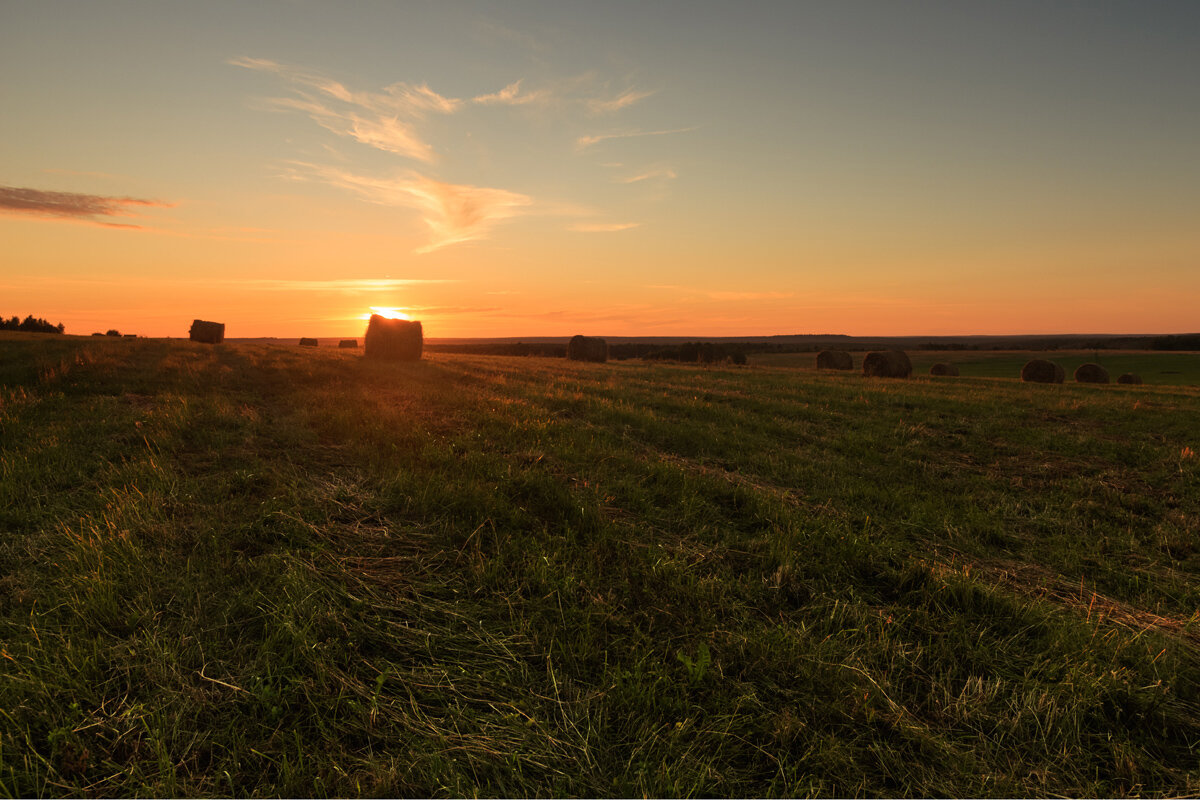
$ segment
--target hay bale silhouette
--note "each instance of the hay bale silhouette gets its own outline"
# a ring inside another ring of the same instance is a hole
[[[569,341],[567,349],[567,359],[571,360],[603,363],[608,360],[608,344],[604,338],[576,335]]]
[[[358,344],[356,339],[347,339],[339,341],[338,348],[357,348]]]
[[[870,377],[906,378],[911,375],[912,369],[911,363],[906,353],[900,350],[872,351],[863,358],[863,376]]]
[[[189,331],[189,336],[192,341],[214,344],[223,342],[225,331],[225,325],[220,323],[195,319]]]
[[[415,361],[421,358],[423,346],[423,334],[421,322],[387,318],[377,315],[371,315],[364,339],[364,355],[368,358],[389,361]]]
[[[1117,383],[1120,384],[1139,385],[1143,384],[1143,380],[1139,375],[1132,373],[1126,373],[1121,375],[1117,379]]]
[[[299,346],[304,347],[317,347],[319,344],[317,338],[312,338],[302,337],[299,341]]]
[[[1021,380],[1025,382],[1052,383],[1064,383],[1065,371],[1060,365],[1043,359],[1033,359],[1026,363],[1021,371]]]
[[[930,376],[959,376],[959,369],[956,365],[943,363],[938,362],[932,365],[929,372]]]
[[[1085,363],[1076,369],[1074,375],[1075,382],[1106,384],[1110,382],[1109,372],[1100,365],[1093,363]]]
[[[826,350],[818,353],[816,360],[817,369],[853,370],[853,358],[849,352],[840,350]]]

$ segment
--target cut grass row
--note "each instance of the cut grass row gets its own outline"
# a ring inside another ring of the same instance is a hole
[[[1108,371],[1113,383],[1120,374],[1131,373],[1139,375],[1146,384],[1169,386],[1200,386],[1200,354],[1191,352],[1129,351],[1018,351],[1002,351],[908,351],[916,376],[926,376],[934,363],[946,363],[958,366],[962,377],[1005,378],[1019,380],[1022,366],[1032,358],[1048,359],[1062,365],[1069,381],[1075,369],[1085,363],[1098,363]],[[749,363],[756,366],[815,368],[816,353],[763,353],[749,355]],[[862,353],[854,353],[856,367],[861,366]]]
[[[438,355],[417,364],[382,367],[350,354],[253,345],[201,347],[184,342],[3,341],[0,387],[0,794],[86,794],[965,795],[1180,793],[1200,790],[1200,666],[1197,639],[1197,391],[1147,386],[1139,393],[978,380],[886,382],[774,369],[727,369]]]

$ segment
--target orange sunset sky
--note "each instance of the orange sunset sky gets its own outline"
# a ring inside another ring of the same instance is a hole
[[[1200,327],[1200,4],[1192,2],[566,2],[77,2],[0,0],[0,315],[41,316],[79,335],[113,328],[149,336],[184,336],[193,317],[226,322],[228,337],[358,335],[369,307],[395,307],[424,322],[427,337],[602,335],[724,336],[805,333],[872,335],[1188,332]]]

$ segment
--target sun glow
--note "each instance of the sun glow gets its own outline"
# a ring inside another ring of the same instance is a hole
[[[362,315],[360,319],[367,320],[373,315],[377,315],[391,319],[411,320],[411,316],[397,308],[391,307],[370,307],[370,312]]]

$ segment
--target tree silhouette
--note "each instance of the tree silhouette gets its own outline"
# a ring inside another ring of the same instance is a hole
[[[5,320],[0,318],[0,330],[6,330],[30,332],[63,333],[66,327],[61,323],[55,325],[41,318],[35,318],[30,314],[22,321],[17,315]]]

